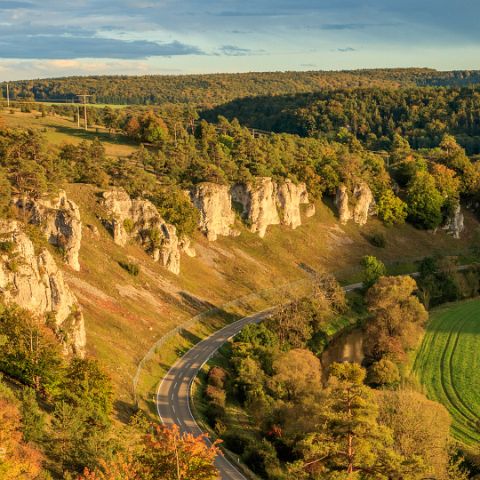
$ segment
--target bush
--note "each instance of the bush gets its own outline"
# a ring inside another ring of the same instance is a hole
[[[216,366],[211,368],[208,374],[208,384],[221,389],[225,387],[226,377],[227,379],[227,373],[223,368]]]
[[[208,385],[205,392],[206,396],[209,400],[211,402],[217,405],[224,407],[225,405],[226,399],[226,395],[225,391],[211,385]]]
[[[225,447],[232,452],[237,454],[242,455],[249,444],[251,440],[244,432],[235,430],[231,431],[225,433],[222,437]]]
[[[368,237],[368,239],[369,243],[374,246],[380,248],[385,248],[386,246],[386,240],[385,236],[381,233],[375,233]]]
[[[136,264],[127,262],[119,261],[118,263],[120,267],[127,271],[130,275],[134,276],[138,276],[140,272],[140,267]]]

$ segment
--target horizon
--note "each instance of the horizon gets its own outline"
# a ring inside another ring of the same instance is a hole
[[[99,75],[170,75],[294,71],[334,71],[364,69],[407,68],[417,65],[444,71],[459,70],[475,70],[479,68],[480,39],[475,20],[480,13],[480,6],[464,0],[453,5],[443,0],[406,1],[399,4],[391,1],[367,0],[360,2],[352,0],[303,0],[299,1],[283,0],[209,1],[187,0],[180,5],[172,0],[133,2],[129,0],[110,1],[4,0],[0,2],[0,80]]]

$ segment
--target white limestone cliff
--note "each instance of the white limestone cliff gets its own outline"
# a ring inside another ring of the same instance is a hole
[[[20,209],[25,209],[29,216],[30,223],[40,226],[49,243],[59,248],[63,251],[65,263],[76,271],[80,271],[79,254],[82,237],[82,225],[79,208],[74,202],[68,199],[65,190],[60,190],[56,198],[50,199],[46,198],[36,199],[30,199],[18,198],[15,202]]]
[[[213,241],[217,240],[218,236],[234,236],[239,235],[237,231],[232,228],[235,221],[235,214],[232,208],[232,200],[229,186],[207,182],[197,184],[190,192],[190,197],[195,207],[199,210],[200,214],[199,228],[206,236],[209,241]]]
[[[65,282],[62,273],[58,268],[51,254],[44,248],[37,253],[32,242],[22,229],[20,222],[0,220],[0,241],[3,247],[0,256],[0,298],[7,304],[15,304],[40,316],[49,314],[53,315],[55,332],[63,344],[65,353],[71,353],[82,356],[85,351],[86,339],[84,319],[76,298]]]
[[[129,240],[133,239],[141,244],[154,260],[159,262],[170,271],[175,274],[180,274],[180,253],[182,248],[191,256],[196,255],[188,239],[179,239],[175,227],[165,222],[152,202],[144,199],[132,199],[123,189],[111,189],[103,193],[102,203],[109,217],[103,221],[112,234],[114,242],[121,246],[125,246]]]

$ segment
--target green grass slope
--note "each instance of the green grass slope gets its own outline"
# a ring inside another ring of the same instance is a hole
[[[441,403],[447,408],[453,419],[452,434],[458,440],[466,444],[473,444],[480,441],[480,377],[478,373],[480,369],[480,300],[475,300],[448,305],[437,310],[432,313],[425,337],[417,355],[414,366],[414,372],[425,388],[428,397]]]

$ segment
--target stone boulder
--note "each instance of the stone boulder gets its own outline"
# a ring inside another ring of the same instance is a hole
[[[447,233],[452,235],[456,239],[460,239],[460,235],[464,230],[465,226],[464,225],[464,216],[461,210],[461,206],[458,205],[452,214],[447,220],[443,228]]]
[[[51,254],[45,248],[37,253],[32,242],[24,232],[19,222],[0,220],[0,241],[4,247],[0,256],[0,294],[2,301],[8,304],[15,304],[37,315],[53,314],[55,331],[62,342],[65,352],[83,356],[85,350],[86,338],[84,321],[82,313],[75,296],[64,281],[62,273],[58,268]]]
[[[218,236],[235,236],[239,233],[232,228],[235,221],[235,214],[232,208],[232,200],[229,186],[217,184],[206,182],[196,185],[190,192],[190,197],[195,207],[199,210],[200,214],[199,228],[206,236],[209,241],[213,241],[217,240]]]
[[[15,203],[19,208],[27,211],[30,216],[30,223],[40,226],[50,244],[62,249],[64,255],[65,263],[76,271],[80,270],[79,258],[82,236],[82,225],[79,208],[74,202],[68,199],[65,191],[60,190],[57,197],[52,199],[40,199],[34,200],[30,199],[18,198]]]
[[[132,199],[123,189],[113,189],[103,192],[102,204],[109,218],[104,219],[104,224],[111,233],[116,244],[124,246],[132,239],[141,244],[154,260],[159,262],[170,271],[176,274],[180,274],[180,253],[183,245],[188,254],[195,255],[189,241],[180,239],[177,235],[175,227],[165,222],[152,202],[144,199]]]

